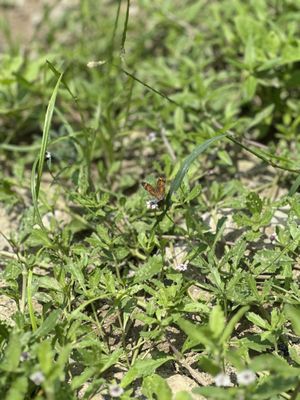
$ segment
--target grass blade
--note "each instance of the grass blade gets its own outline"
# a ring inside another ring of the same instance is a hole
[[[205,142],[197,146],[187,158],[183,161],[182,165],[171,184],[169,192],[168,192],[166,200],[167,204],[170,204],[172,194],[176,192],[180,186],[184,177],[187,173],[191,165],[201,153],[203,153],[210,145],[219,140],[227,137],[228,134],[222,133],[218,135],[206,140]],[[220,132],[226,132],[230,127],[225,127]]]
[[[44,227],[39,213],[38,206],[38,202],[39,192],[42,174],[44,165],[46,149],[49,141],[50,131],[50,127],[59,86],[63,76],[63,74],[61,74],[58,79],[54,89],[47,108],[43,130],[42,142],[39,154],[34,164],[32,169],[31,182],[31,188],[34,208],[38,221],[39,225],[44,229]]]
[[[125,19],[123,32],[121,46],[121,56],[125,54],[125,45],[127,33],[128,23],[129,18],[130,0],[127,0],[127,6]]]
[[[50,126],[53,114],[56,99],[60,83],[63,76],[63,74],[61,74],[57,81],[48,105],[45,117],[45,120],[43,130],[42,142],[40,151],[39,156],[39,160],[37,170],[37,180],[36,189],[37,197],[38,197],[41,178],[44,164],[45,156],[46,151],[49,139],[50,130]]]

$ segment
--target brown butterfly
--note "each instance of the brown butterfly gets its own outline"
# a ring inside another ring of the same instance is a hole
[[[158,202],[160,202],[164,199],[165,195],[165,185],[166,181],[164,177],[159,177],[157,180],[156,187],[154,187],[150,184],[146,182],[142,182],[142,185],[145,190],[152,196],[156,198]]]

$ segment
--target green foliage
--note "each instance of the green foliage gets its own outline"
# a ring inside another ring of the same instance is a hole
[[[143,393],[146,397],[147,399],[151,399],[156,398],[162,400],[171,400],[172,398],[172,394],[171,390],[165,380],[155,373],[154,375],[148,377],[144,379],[143,386]],[[153,397],[153,395],[154,394],[157,396]]]
[[[48,2],[29,49],[20,52],[13,36],[17,25],[11,31],[2,24],[8,43],[1,54],[0,87],[0,202],[1,317],[0,326],[0,376],[1,398],[8,400],[92,400],[95,396],[112,397],[112,387],[119,391],[118,397],[124,400],[136,398],[190,400],[193,394],[185,388],[174,395],[172,385],[164,378],[177,373],[192,377],[198,385],[193,391],[209,399],[299,399],[299,376],[300,294],[298,274],[300,234],[299,167],[300,163],[299,118],[300,47],[299,30],[299,3],[291,1],[168,1],[149,0],[116,2],[80,0],[78,6],[60,10],[59,16],[52,16],[60,2]],[[157,203],[146,203],[151,197],[139,184],[144,180],[154,183],[160,175],[166,178],[165,198]],[[256,373],[249,383],[238,376],[244,372]],[[201,371],[209,374],[214,384],[203,382]],[[229,386],[217,378],[229,379],[229,371],[235,376]]]
[[[152,384],[160,386],[161,384],[164,388],[163,390],[167,390],[165,387],[164,382],[162,383],[160,379],[155,379],[152,374],[155,372],[156,369],[168,361],[173,359],[170,357],[163,357],[156,359],[150,359],[138,360],[128,371],[125,375],[121,383],[122,386],[125,387],[138,378],[145,376],[146,377],[152,375],[152,380],[153,378]],[[150,383],[146,381],[146,387]]]

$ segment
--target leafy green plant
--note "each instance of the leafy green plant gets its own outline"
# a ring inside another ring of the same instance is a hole
[[[178,374],[195,382],[194,392],[212,399],[297,399],[299,395],[299,286],[298,282],[299,246],[299,72],[300,46],[298,22],[299,5],[291,1],[220,2],[182,1],[98,2],[80,0],[78,7],[63,8],[54,19],[59,2],[52,2],[44,9],[29,50],[19,54],[11,34],[5,51],[1,55],[0,89],[1,169],[0,173],[1,229],[0,252],[1,265],[0,326],[0,386],[3,399],[91,400],[98,395],[109,398],[192,399],[192,392],[184,387],[176,395],[168,377]],[[154,181],[160,176],[166,177],[166,197],[148,209],[149,197],[140,184],[143,180]]]

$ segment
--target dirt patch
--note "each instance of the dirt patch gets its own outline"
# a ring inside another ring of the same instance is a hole
[[[18,226],[18,221],[17,216],[12,210],[11,212],[6,208],[4,208],[2,204],[2,206],[0,209],[0,252],[4,251],[10,251],[11,247],[9,243],[6,238],[9,238],[11,233],[12,233],[17,230]]]
[[[0,298],[0,321],[4,321],[5,322],[9,325],[13,325],[14,323],[12,319],[12,317],[15,313],[17,310],[17,306],[14,300],[9,297],[5,295],[1,295]]]
[[[43,29],[42,22],[45,9],[51,10],[50,15],[51,20],[55,20],[70,7],[72,7],[79,2],[76,0],[50,0],[46,1],[40,0],[0,0],[0,52],[2,52],[12,44],[16,45],[17,44],[22,46],[20,47],[28,47],[36,37],[36,31]]]
[[[192,389],[193,389],[198,386],[197,385],[194,380],[186,376],[178,374],[175,374],[167,378],[167,382],[171,390],[174,398],[176,394],[184,391],[189,393],[192,397],[195,400],[200,400],[205,399],[204,397],[200,395],[192,394]]]
[[[44,4],[42,0],[4,1],[0,1],[1,24],[4,28],[0,31],[0,51],[3,51],[8,45],[10,40],[9,35],[13,42],[17,42],[23,44],[28,44],[31,40],[35,24],[38,19],[41,15]],[[8,36],[2,31],[10,32]]]

